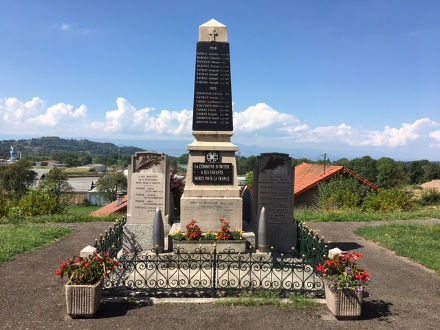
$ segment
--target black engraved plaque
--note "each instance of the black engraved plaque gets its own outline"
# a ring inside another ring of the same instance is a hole
[[[233,185],[233,167],[232,163],[193,163],[193,184],[219,185]]]
[[[197,49],[195,79],[194,101],[193,118],[193,131],[233,131],[232,105],[230,70],[230,62],[229,43],[225,42],[197,42]]]

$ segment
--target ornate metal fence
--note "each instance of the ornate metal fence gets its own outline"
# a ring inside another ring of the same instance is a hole
[[[215,296],[224,295],[244,290],[278,290],[283,293],[292,292],[309,293],[321,296],[323,288],[322,278],[316,274],[314,267],[308,263],[306,259],[294,251],[284,254],[251,252],[244,254],[236,253],[230,250],[219,252],[214,246],[214,250],[211,254],[200,250],[193,253],[183,253],[178,249],[171,253],[161,253],[155,251],[124,255],[119,259],[121,266],[105,281],[105,289],[115,289],[144,290],[149,294],[154,296],[171,295],[190,295],[194,294]]]
[[[316,269],[316,266],[324,260],[328,256],[329,246],[325,242],[323,237],[320,238],[318,234],[315,235],[313,231],[309,230],[305,223],[297,222],[297,234],[298,248],[303,257],[311,265]]]
[[[123,217],[115,222],[113,226],[109,226],[109,229],[105,231],[104,235],[100,235],[100,239],[95,239],[94,246],[97,250],[97,252],[107,252],[108,250],[110,256],[114,258],[123,246],[123,228],[126,223],[126,217]]]
[[[232,250],[220,251],[214,245],[214,251],[210,253],[203,249],[199,249],[194,253],[184,253],[179,247],[169,253],[160,253],[156,250],[133,253],[126,253],[119,257],[120,267],[105,280],[105,288],[112,290],[140,290],[149,295],[154,296],[175,295],[202,295],[217,296],[231,294],[245,290],[278,290],[282,294],[292,292],[313,294],[319,296],[323,295],[324,287],[322,278],[316,273],[316,267],[318,263],[323,261],[328,252],[328,248],[323,239],[316,235],[303,224],[298,223],[298,249],[293,249],[288,253],[260,253],[253,251],[244,254],[236,253]],[[95,245],[99,251],[109,251],[114,257],[122,246],[122,229],[126,219],[123,219],[107,232]]]

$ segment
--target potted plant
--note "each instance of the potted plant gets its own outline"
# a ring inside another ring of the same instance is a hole
[[[61,267],[56,269],[56,274],[62,278],[66,276],[69,280],[65,287],[67,314],[73,318],[80,317],[93,317],[98,309],[101,300],[102,292],[102,286],[104,277],[108,277],[109,272],[113,271],[119,264],[117,260],[110,258],[108,252],[106,254],[102,253],[95,253],[87,257],[76,257],[70,258],[65,262],[61,262]]]
[[[326,302],[329,309],[337,318],[350,318],[355,319],[360,318],[361,314],[362,300],[364,292],[366,292],[370,279],[370,275],[357,265],[358,260],[362,258],[362,253],[351,252],[349,253],[342,253],[335,256],[331,259],[326,260],[324,264],[319,264],[316,269],[322,273],[325,283],[325,288]]]
[[[193,219],[189,224],[186,225],[186,234],[178,231],[170,235],[173,240],[173,246],[177,246],[180,252],[198,252],[209,253],[214,251],[214,243],[216,247],[216,251],[220,253],[225,252],[239,253],[244,253],[246,248],[246,241],[243,237],[243,231],[240,230],[230,231],[230,223],[223,218],[220,218],[221,230],[216,232],[209,231],[203,234],[202,233],[200,228]]]

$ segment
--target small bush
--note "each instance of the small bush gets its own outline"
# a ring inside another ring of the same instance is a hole
[[[386,213],[400,210],[404,211],[408,211],[413,209],[414,205],[412,198],[412,193],[402,190],[395,188],[390,189],[380,189],[376,194],[372,193],[366,199],[363,204],[363,210],[386,212]]]
[[[56,197],[45,191],[33,189],[28,192],[20,201],[18,205],[19,210],[21,211],[23,215],[28,216],[51,215],[61,213],[65,210],[65,202],[59,202]]]
[[[353,209],[360,207],[370,193],[371,189],[354,178],[348,178],[342,175],[338,175],[330,181],[319,184],[318,187],[319,193],[317,203],[319,207],[324,210]]]
[[[420,198],[418,201],[421,205],[425,206],[436,205],[440,204],[440,191],[434,188],[429,188],[427,189],[422,191]]]

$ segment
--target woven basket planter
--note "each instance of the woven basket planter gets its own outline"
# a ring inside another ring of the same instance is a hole
[[[99,282],[93,285],[73,285],[70,281],[65,285],[67,313],[70,317],[75,318],[81,317],[88,318],[92,318],[95,314],[100,304],[102,295],[102,290],[103,278]]]
[[[326,302],[328,308],[336,318],[343,319],[358,319],[361,317],[362,297],[362,292],[360,292],[356,289],[350,288],[342,289],[338,289],[334,293],[326,284],[325,289]]]

